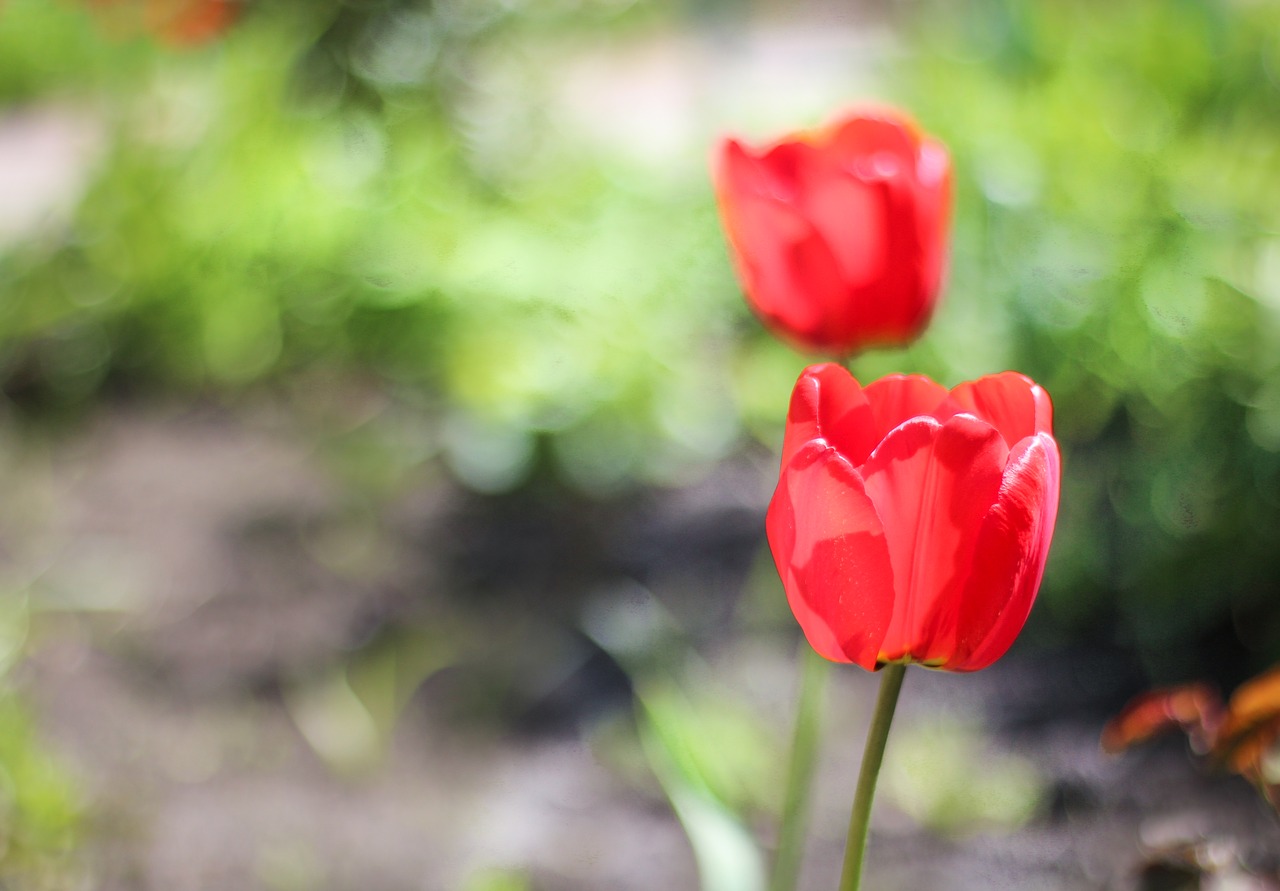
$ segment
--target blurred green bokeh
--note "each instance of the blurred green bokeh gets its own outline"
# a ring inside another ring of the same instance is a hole
[[[1065,463],[1062,513],[1041,601],[1022,644],[1088,642],[1133,649],[1157,679],[1215,676],[1226,684],[1280,659],[1280,3],[1195,0],[910,2],[868,31],[867,52],[769,53],[769,28],[722,0],[249,0],[234,27],[205,45],[174,47],[120,23],[128,1],[0,0],[0,391],[4,422],[74,418],[111,399],[178,395],[228,401],[259,388],[279,390],[303,411],[340,416],[330,458],[349,481],[375,495],[395,492],[412,471],[439,464],[481,493],[513,490],[536,478],[604,499],[648,485],[681,485],[728,457],[777,448],[791,384],[807,360],[770,339],[744,308],[725,255],[706,168],[711,144],[724,130],[763,135],[814,124],[860,98],[898,101],[951,146],[958,178],[950,286],[932,329],[910,351],[859,357],[859,376],[918,370],[950,383],[1011,367],[1031,375],[1053,394]],[[646,751],[695,838],[704,870],[745,836],[728,812],[756,816],[773,793],[765,764],[780,743],[739,712],[634,670]],[[0,885],[57,886],[80,806],[6,687],[0,698]],[[354,776],[376,759],[430,659],[373,651],[283,694],[291,716],[330,769]],[[901,806],[927,824],[954,829],[958,803],[985,791],[966,782],[966,766],[985,755],[972,739],[930,762],[948,729],[905,743],[888,782]],[[991,825],[1016,826],[1038,805],[1037,779],[1013,760],[987,789]],[[281,887],[306,882],[306,864],[288,851],[262,866]],[[477,872],[468,888],[531,888],[523,873]],[[17,643],[25,638],[26,602],[13,596]],[[787,7],[762,5],[783,26]]]
[[[1154,675],[1219,675],[1243,648],[1256,667],[1280,660],[1280,610],[1275,609],[1280,562],[1280,208],[1273,198],[1280,185],[1280,7],[1272,3],[1173,2],[1048,4],[982,3],[979,17],[941,3],[917,21],[917,48],[902,67],[902,98],[952,146],[960,176],[952,293],[931,340],[948,368],[964,376],[978,371],[973,358],[1023,369],[1051,391],[1066,462],[1060,531],[1046,581],[1045,609],[1068,628],[1100,630],[1141,651]]]
[[[1189,0],[925,3],[899,9],[895,43],[872,59],[849,59],[782,109],[726,63],[742,28],[727,5],[555,0],[508,2],[258,0],[222,38],[197,48],[167,48],[145,34],[107,35],[101,20],[71,0],[7,0],[0,15],[0,151],[34,165],[0,200],[0,387],[17,410],[66,415],[118,393],[180,393],[231,399],[250,387],[282,387],[304,402],[342,398],[338,381],[358,381],[427,421],[410,447],[359,451],[357,477],[393,490],[397,471],[437,460],[478,491],[510,490],[538,473],[601,497],[647,484],[677,484],[747,447],[777,445],[790,386],[805,360],[770,340],[742,306],[721,241],[705,165],[711,142],[723,128],[758,134],[816,123],[823,104],[875,95],[900,102],[952,147],[959,181],[950,287],[933,328],[909,353],[863,356],[859,374],[920,370],[950,383],[1010,367],[1029,373],[1053,394],[1066,465],[1059,531],[1031,636],[1062,641],[1086,636],[1136,649],[1156,676],[1214,675],[1225,652],[1239,676],[1280,658],[1280,202],[1280,5]],[[645,54],[663,46],[702,76],[700,90],[643,78]]]

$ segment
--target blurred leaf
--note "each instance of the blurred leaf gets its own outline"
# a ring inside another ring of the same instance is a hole
[[[1101,746],[1104,751],[1115,753],[1145,742],[1169,730],[1178,729],[1187,732],[1198,752],[1205,752],[1212,743],[1223,719],[1223,708],[1219,694],[1210,686],[1200,683],[1151,691],[1138,695],[1104,726],[1101,736]]]
[[[713,795],[699,770],[698,759],[684,746],[688,739],[682,727],[674,726],[669,717],[655,716],[646,708],[643,713],[640,731],[642,743],[652,768],[661,783],[692,846],[698,868],[701,891],[763,891],[766,885],[765,862],[751,835],[732,811]]]
[[[1266,768],[1270,766],[1268,757],[1280,736],[1280,668],[1276,668],[1251,679],[1236,689],[1228,702],[1225,718],[1213,746],[1213,756],[1234,771],[1267,786],[1280,786],[1280,776],[1267,776]]]
[[[462,891],[532,891],[533,886],[528,877],[517,871],[493,869],[485,869],[475,873],[466,880],[462,887]]]
[[[289,713],[302,735],[326,764],[339,773],[352,773],[374,767],[383,753],[384,740],[372,715],[352,690],[344,671],[339,670],[287,691],[284,700]]]
[[[682,684],[694,691],[690,693],[672,683],[640,683],[638,695],[650,730],[686,783],[702,789],[738,813],[769,808],[775,799],[776,780],[781,769],[775,760],[781,756],[780,747],[766,732],[761,720],[729,692],[710,682]]]

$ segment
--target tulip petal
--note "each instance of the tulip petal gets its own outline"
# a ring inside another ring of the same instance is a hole
[[[960,598],[984,520],[995,502],[1009,450],[994,427],[967,415],[957,415],[942,423],[931,417],[916,417],[896,427],[872,454],[863,470],[864,486],[880,517],[888,545],[894,580],[895,604],[893,618],[881,648],[880,659],[887,661],[905,659],[939,665],[951,655]]]
[[[932,313],[945,249],[945,229],[936,227],[942,220],[933,208],[939,167],[933,148],[943,148],[934,140],[923,144],[915,124],[910,119],[888,108],[851,117],[835,127],[826,152],[840,160],[843,176],[857,181],[878,193],[879,223],[880,275],[874,279],[851,279],[852,302],[864,341],[902,342],[916,337]],[[932,178],[926,185],[917,180],[922,171]],[[844,239],[863,236],[861,232],[846,232]],[[945,215],[947,192],[939,209]],[[943,150],[942,164],[950,165]],[[925,146],[931,147],[927,156],[922,156]]]
[[[914,122],[891,109],[880,109],[851,117],[834,126],[828,142],[818,147],[826,163],[811,175],[821,178],[820,186],[803,186],[806,213],[837,252],[850,294],[840,324],[854,341],[900,343],[916,337],[932,313],[945,255],[945,227],[949,196],[949,159],[943,146],[932,140],[922,143]]]
[[[836,159],[826,158],[811,164],[805,171],[802,180],[802,201],[805,214],[832,249],[845,282],[850,288],[861,288],[884,277],[888,254],[889,223],[886,191],[882,183],[866,181],[839,168]]]
[[[951,670],[972,671],[986,667],[1005,653],[1024,625],[1038,591],[1056,519],[1060,482],[1060,459],[1056,443],[1048,434],[1038,433],[1018,444],[1011,452],[995,503],[982,525],[981,533],[961,602],[954,655],[944,667]]]
[[[916,417],[935,416],[940,422],[955,412],[948,412],[939,418],[936,411],[947,402],[948,392],[946,388],[922,375],[909,375],[898,374],[886,376],[864,387],[865,397],[871,404],[876,426],[877,440],[882,440],[895,428],[904,422]]]
[[[715,176],[718,203],[736,268],[750,304],[765,324],[780,335],[808,347],[842,352],[848,349],[847,336],[833,321],[848,299],[835,254],[793,200],[795,187],[788,165],[798,163],[801,151],[812,151],[805,146],[778,145],[760,160],[733,139],[723,143]]]
[[[789,202],[794,200],[796,193],[795,175],[789,164],[781,163],[787,156],[775,148],[761,156],[736,139],[729,138],[722,141],[718,149],[713,172],[716,187],[720,198],[749,195]]]
[[[844,289],[839,301],[827,307],[833,341],[850,344],[902,343],[918,334],[928,297],[917,287],[917,243],[909,185],[899,176],[867,181],[843,171],[812,174],[813,184],[805,188],[805,214],[829,246],[838,264]]]
[[[927,139],[922,143],[917,159],[915,201],[919,243],[921,247],[920,270],[920,283],[924,293],[936,295],[941,287],[946,265],[946,234],[949,230],[952,187],[950,157],[945,147],[935,140]]]
[[[772,146],[760,156],[758,163],[768,182],[768,194],[781,200],[791,203],[797,203],[800,199],[803,171],[808,165],[812,149],[808,144],[799,141],[783,140]]]
[[[882,437],[874,420],[871,406],[857,380],[842,366],[832,362],[808,367],[801,375],[793,391],[786,427],[781,464],[784,469],[804,445],[812,440],[823,440],[834,448],[855,467],[862,465]]]
[[[798,452],[784,468],[766,517],[767,536],[790,605],[808,641],[821,656],[834,661],[852,662],[874,670],[881,642],[893,611],[893,581],[889,554],[880,520],[856,469],[823,442],[811,442]]]
[[[905,166],[912,162],[916,155],[919,141],[914,124],[903,116],[887,109],[876,111],[868,111],[849,117],[835,126],[830,135],[829,147],[833,154],[848,159],[874,159],[878,153],[898,160]]]
[[[1050,433],[1052,425],[1052,406],[1048,394],[1030,379],[1016,372],[1004,372],[959,385],[951,393],[952,402],[962,411],[970,412],[996,427],[1011,448],[1021,440],[1041,432]]]

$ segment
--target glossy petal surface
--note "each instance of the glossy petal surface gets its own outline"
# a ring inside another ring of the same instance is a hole
[[[1010,454],[994,507],[983,522],[980,539],[961,603],[955,652],[946,666],[957,670],[976,670],[986,667],[1005,653],[1023,627],[1039,587],[1055,523],[1059,494],[1060,460],[1055,442],[1045,433],[1022,441]]]
[[[863,387],[842,367],[831,364],[806,368],[794,390],[784,444],[781,478],[767,517],[769,540],[790,604],[812,645],[826,657],[870,667],[901,660],[963,672],[985,667],[1005,653],[1022,628],[1038,590],[1053,533],[1060,485],[1060,458],[1049,428],[1052,414],[1047,395],[1026,377],[1006,372],[948,390],[921,376],[894,375]]]
[[[891,624],[881,648],[881,660],[945,661],[954,638],[961,593],[973,560],[983,520],[995,501],[1008,448],[991,426],[962,414],[942,423],[931,417],[916,418],[899,425],[874,452],[864,469],[866,490],[881,519],[892,560],[895,606]]]
[[[1006,372],[962,384],[952,390],[951,398],[959,410],[970,412],[987,421],[997,428],[1010,446],[1025,438],[1040,432],[1050,432],[1052,427],[1052,408],[1047,394],[1031,380],[1016,372]]]
[[[829,446],[815,441],[801,450],[787,467],[771,502],[766,521],[767,536],[791,607],[809,642],[825,659],[854,662],[870,670],[875,665],[880,643],[892,614],[892,599],[882,596],[892,586],[892,571],[883,529],[857,472]]]

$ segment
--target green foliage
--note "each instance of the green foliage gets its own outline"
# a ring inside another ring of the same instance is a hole
[[[320,46],[299,10],[285,4],[263,7],[215,48],[193,56],[152,51],[131,80],[102,76],[89,115],[103,142],[96,174],[67,231],[1,248],[0,369],[57,400],[87,399],[113,378],[167,387],[233,389],[317,365],[371,370],[384,380],[442,395],[451,426],[478,429],[495,443],[513,443],[470,475],[481,488],[511,485],[523,478],[534,440],[546,436],[569,481],[595,490],[617,488],[725,454],[739,435],[726,364],[726,315],[743,315],[732,292],[700,159],[667,182],[573,142],[555,139],[534,113],[549,87],[534,76],[546,61],[528,41],[555,18],[535,5],[524,10],[519,30],[494,17],[459,35],[439,24],[453,64],[412,85],[376,78],[352,46],[344,49],[343,87],[329,90],[310,59]],[[84,20],[19,0],[16,16],[0,25],[0,46],[18,42],[24,29],[82,32]],[[43,75],[26,56],[0,56],[0,77],[24,83]],[[488,453],[481,447],[458,462],[463,475]],[[376,23],[351,24],[357,36]]]
[[[9,590],[0,597],[0,886],[38,889],[67,887],[76,873],[72,853],[80,831],[81,803],[64,765],[46,750],[34,727],[27,709],[9,686],[8,674],[22,653],[28,634],[29,614],[26,598]]]
[[[1272,602],[1278,563],[1280,451],[1280,265],[1280,208],[1272,198],[1280,187],[1280,9],[1273,4],[1174,2],[1043,4],[998,2],[936,5],[919,17],[915,47],[899,68],[906,103],[952,146],[959,175],[952,293],[929,338],[944,373],[966,376],[1003,366],[1019,368],[1042,382],[1055,398],[1057,432],[1066,452],[1062,514],[1043,601],[1062,626],[1077,629],[1111,615],[1161,675],[1203,672],[1186,645],[1202,634],[1233,625],[1261,663],[1280,659],[1280,626]]]
[[[43,748],[25,708],[10,691],[0,692],[0,885],[36,889],[65,887],[75,873],[70,858],[80,830],[80,801],[65,767]]]
[[[696,708],[673,687],[656,686],[638,693],[640,704],[640,736],[649,764],[665,791],[694,851],[702,891],[764,891],[766,871],[761,853],[731,802],[741,799],[763,774],[769,750],[760,737],[759,726],[746,711],[736,711],[726,700],[707,694]]]
[[[661,22],[657,5],[571,0],[462,4],[391,0],[367,4],[262,0],[216,45],[178,54],[139,38],[111,42],[75,4],[9,0],[0,19],[0,102],[54,108],[88,128],[87,189],[67,217],[0,244],[0,387],[48,402],[79,404],[114,384],[228,393],[265,382],[367,377],[431,419],[407,464],[437,456],[470,485],[491,491],[517,485],[544,461],[568,484],[603,494],[640,483],[678,481],[752,437],[776,445],[789,388],[804,361],[759,332],[736,295],[714,213],[702,147],[653,163],[565,113],[565,65],[593,40]],[[957,174],[956,231],[949,292],[928,335],[908,352],[860,357],[860,377],[910,368],[953,382],[1008,367],[1027,371],[1053,393],[1066,462],[1061,519],[1038,621],[1070,634],[1116,619],[1122,641],[1139,646],[1160,675],[1205,674],[1187,643],[1223,629],[1238,635],[1260,664],[1280,658],[1280,619],[1270,604],[1280,561],[1280,240],[1280,157],[1280,11],[1273,3],[980,1],[921,5],[884,84],[954,151]],[[393,471],[354,473],[393,492]]]

